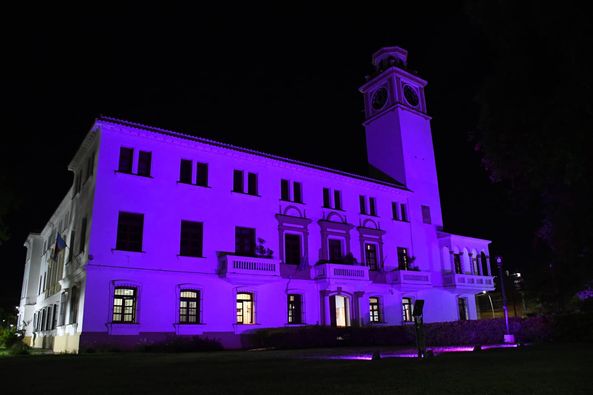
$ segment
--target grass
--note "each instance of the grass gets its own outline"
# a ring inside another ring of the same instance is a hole
[[[179,354],[165,353],[103,353],[80,355],[43,355],[0,358],[0,372],[4,378],[1,393],[63,393],[69,389],[79,393],[131,393],[268,394],[398,394],[483,394],[506,393],[568,394],[593,393],[593,344],[552,344],[516,349],[494,350],[471,353],[444,354],[426,362],[413,359],[386,359],[372,361],[318,360],[310,357],[317,355],[369,351],[373,349],[349,349],[242,352],[235,351]]]

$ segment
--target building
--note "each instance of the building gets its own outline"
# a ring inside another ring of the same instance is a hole
[[[384,48],[373,55],[374,75],[359,89],[364,97],[366,138],[371,177],[355,175],[174,132],[109,118],[98,118],[67,168],[74,173],[74,184],[40,234],[29,234],[18,325],[26,330],[26,341],[34,346],[69,352],[98,345],[131,345],[178,335],[202,335],[218,339],[228,347],[239,347],[240,334],[262,328],[301,325],[400,325],[412,320],[413,303],[417,298],[425,301],[424,317],[426,322],[476,319],[475,294],[493,289],[488,253],[489,241],[444,233],[430,126],[424,95],[425,81],[407,69],[407,52],[399,47]]]

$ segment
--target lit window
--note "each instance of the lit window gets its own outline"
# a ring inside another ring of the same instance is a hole
[[[374,323],[378,323],[381,322],[380,302],[378,297],[370,297],[369,300],[369,306],[370,322]]]
[[[180,294],[179,311],[179,323],[188,324],[195,324],[199,323],[200,309],[199,292],[194,290],[181,290]]]
[[[376,244],[370,243],[366,243],[365,246],[365,260],[366,264],[370,269],[374,271],[378,270],[377,246]]]
[[[302,324],[302,310],[301,308],[302,296],[298,294],[288,294],[288,324]]]
[[[136,319],[136,289],[128,287],[116,287],[114,291],[113,313],[113,317],[112,321],[116,323],[134,323]]]
[[[237,324],[254,324],[253,299],[253,295],[250,293],[237,293],[236,301],[237,317]]]
[[[397,248],[398,262],[398,266],[399,270],[408,270],[409,268],[409,261],[408,252],[407,248],[399,247]]]
[[[413,308],[412,299],[408,297],[404,297],[403,299],[402,297],[402,307],[403,317],[402,317],[404,322],[412,322],[413,320]]]

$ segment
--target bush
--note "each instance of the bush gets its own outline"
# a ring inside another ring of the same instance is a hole
[[[217,351],[223,349],[222,345],[217,340],[195,336],[176,336],[164,341],[143,346],[143,351],[154,352],[185,352],[208,351]]]
[[[12,344],[8,349],[8,353],[13,356],[18,355],[25,355],[29,354],[30,348],[30,347],[25,344],[24,343],[19,341],[19,342]]]
[[[15,327],[10,328],[6,327],[0,327],[0,347],[4,347],[9,348],[13,345],[17,343],[21,342],[22,337],[22,333],[18,332]]]

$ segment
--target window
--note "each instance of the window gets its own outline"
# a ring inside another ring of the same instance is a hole
[[[60,309],[59,320],[58,325],[62,326],[65,325],[66,321],[66,309],[68,298],[68,294],[64,291],[60,296]]]
[[[81,227],[81,233],[79,243],[79,253],[84,252],[86,240],[87,223],[87,219],[85,216],[82,220]]]
[[[243,181],[244,178],[243,171],[238,170],[234,170],[233,185],[233,191],[243,193],[244,191],[244,185]]]
[[[254,173],[248,173],[248,191],[247,193],[251,195],[257,195],[258,193],[258,179],[256,174]]]
[[[459,253],[455,253],[457,254],[454,254],[454,270],[456,274],[463,274],[461,261],[461,256]]]
[[[138,170],[137,174],[141,176],[144,176],[149,177],[151,172],[151,152],[141,151],[139,151],[138,166]]]
[[[52,306],[52,325],[51,329],[55,329],[57,327],[57,323],[58,313],[57,315],[58,306],[59,305],[55,304],[53,305]]]
[[[121,147],[120,149],[119,166],[118,171],[123,173],[127,173],[131,174],[133,165],[133,149],[131,148]]]
[[[74,193],[75,195],[81,191],[82,181],[82,169],[80,169],[76,174],[74,188]]]
[[[293,201],[297,203],[303,203],[302,192],[302,184],[299,182],[293,182]]]
[[[136,288],[126,287],[116,287],[114,291],[113,314],[112,322],[117,323],[136,323],[136,300],[137,302]]]
[[[403,317],[402,317],[404,322],[412,322],[413,320],[413,308],[412,299],[408,297],[404,297],[403,299],[402,297],[402,307]]]
[[[367,243],[365,245],[365,260],[366,264],[370,269],[375,271],[378,270],[377,248],[377,244]]]
[[[403,247],[398,247],[397,250],[398,262],[398,266],[399,270],[408,270],[409,268],[409,264],[408,249]]]
[[[257,174],[253,173],[247,173],[247,192],[245,192],[244,172],[241,170],[234,170],[233,181],[233,192],[244,193],[256,196],[258,195],[258,179]]]
[[[333,208],[337,210],[341,210],[342,208],[341,196],[341,192],[337,190],[333,190],[333,207],[331,201],[332,195],[331,190],[328,188],[324,188],[323,191],[323,207],[326,208]]]
[[[337,239],[330,239],[328,240],[329,252],[329,260],[332,262],[340,262],[343,256],[342,251],[342,241]]]
[[[338,210],[340,210],[342,209],[341,198],[341,192],[337,190],[335,190],[334,193],[334,208]]]
[[[199,324],[200,310],[199,291],[191,290],[180,290],[179,309],[179,323],[186,324]]]
[[[207,187],[208,185],[208,164],[199,162],[196,165],[197,176],[196,177],[196,185],[198,186]]]
[[[408,221],[407,214],[406,205],[402,203],[392,202],[392,213],[393,219],[399,221],[406,222]]]
[[[72,324],[77,322],[78,313],[79,299],[79,291],[78,287],[72,287],[71,291],[70,304],[70,312],[69,323]]]
[[[376,204],[376,200],[374,197],[370,197],[369,200],[369,214],[372,216],[377,216]]]
[[[144,214],[137,214],[121,212],[119,214],[116,247],[117,250],[142,252],[142,247]]]
[[[430,207],[425,205],[422,205],[421,207],[423,223],[427,224],[431,224],[431,218]]]
[[[235,227],[235,252],[237,255],[250,256],[255,256],[255,239],[256,235],[255,233],[255,229],[251,228]]]
[[[302,324],[302,307],[301,309],[302,301],[302,296],[299,294],[288,294],[288,324]]]
[[[185,256],[200,257],[202,256],[203,238],[203,224],[199,222],[181,221],[180,251],[180,255]]]
[[[281,200],[286,201],[290,201],[298,203],[302,203],[302,184],[298,182],[292,182],[293,187],[292,192],[292,200],[291,195],[290,181],[282,178],[281,183]]]
[[[323,207],[326,208],[331,208],[330,194],[330,190],[327,188],[323,188]]]
[[[464,298],[459,297],[458,300],[459,320],[468,320],[468,313],[467,302],[465,298]]]
[[[301,263],[301,236],[294,234],[285,234],[285,264],[293,264],[297,265]]]
[[[72,262],[74,254],[75,236],[75,232],[73,229],[70,235],[70,241],[68,254],[68,262]]]
[[[281,200],[288,201],[290,201],[290,184],[288,180],[281,179]]]
[[[191,184],[192,182],[192,161],[182,159],[180,165],[180,173],[179,182],[182,183]]]
[[[370,316],[369,321],[372,323],[378,323],[382,321],[381,316],[380,306],[380,302],[378,297],[370,297],[369,300],[369,312]]]
[[[193,177],[192,170],[193,162],[190,160],[182,159],[180,163],[180,171],[179,182],[187,184],[193,184]],[[196,162],[196,178],[195,185],[199,186],[208,187],[208,164],[206,163]]]
[[[392,202],[392,216],[394,220],[400,220],[400,217],[398,203],[394,202]]]
[[[85,180],[88,180],[93,173],[94,164],[95,158],[95,153],[93,152],[89,157],[87,161],[87,169],[86,176]]]
[[[237,324],[254,324],[253,295],[250,293],[237,293],[236,301],[237,315]]]
[[[361,195],[359,196],[360,212],[362,214],[367,214],[366,209],[366,204],[365,197]]]

